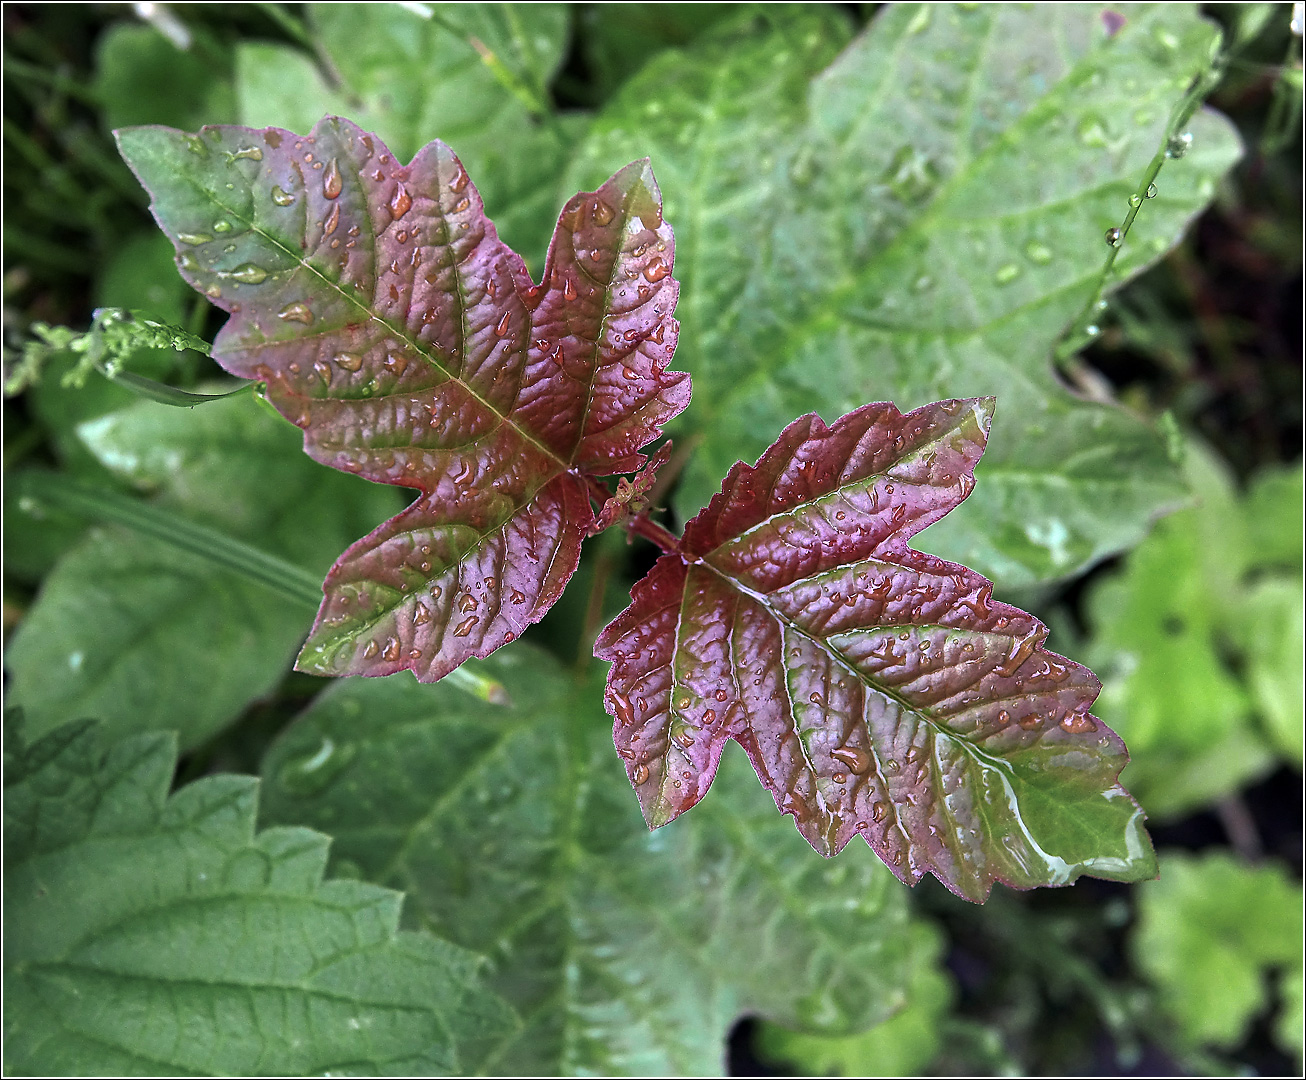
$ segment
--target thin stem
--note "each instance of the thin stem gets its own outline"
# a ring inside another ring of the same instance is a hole
[[[670,554],[678,553],[680,548],[680,541],[665,527],[651,520],[646,513],[642,513],[626,522],[626,528],[630,533],[638,535],[651,542],[665,553]]]
[[[1172,111],[1159,148],[1144,173],[1129,201],[1129,209],[1117,231],[1119,235],[1109,249],[1090,298],[1056,352],[1059,365],[1094,335],[1089,328],[1093,325],[1102,306],[1102,299],[1113,273],[1115,264],[1141,207],[1154,191],[1153,185],[1171,150],[1171,145],[1219,78],[1219,65],[1213,64],[1195,76],[1184,96]]]
[[[574,667],[577,678],[582,677],[592,657],[593,647],[603,616],[603,608],[607,585],[618,562],[618,554],[614,547],[613,540],[620,542],[619,534],[608,533],[598,539],[598,553],[593,565],[593,575],[583,622],[581,638]]]

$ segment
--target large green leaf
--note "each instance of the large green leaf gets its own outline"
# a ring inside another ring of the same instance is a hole
[[[1301,977],[1302,891],[1280,866],[1250,867],[1222,853],[1199,858],[1171,852],[1163,855],[1160,879],[1140,886],[1140,922],[1131,946],[1139,966],[1159,988],[1162,1005],[1187,1043],[1232,1047],[1241,1041],[1251,1020],[1266,1004],[1264,968],[1281,967]]]
[[[401,894],[356,881],[322,881],[330,838],[300,827],[254,831],[258,782],[250,777],[214,775],[167,796],[176,761],[175,740],[163,734],[142,735],[108,746],[98,725],[89,722],[69,726],[26,747],[18,731],[5,732],[5,1070],[10,1075],[377,1074],[457,1073],[474,1069],[484,1051],[516,1028],[510,1010],[482,985],[479,958],[430,935],[397,931]]]
[[[271,751],[264,765],[267,819],[332,829],[338,868],[407,889],[415,920],[462,945],[488,953],[498,969],[491,983],[523,1013],[527,1027],[499,1047],[485,1067],[496,1073],[716,1074],[723,1071],[724,1034],[745,1011],[797,1025],[838,1030],[865,1027],[900,1006],[912,947],[902,891],[867,850],[850,850],[834,860],[818,860],[756,785],[743,754],[725,753],[714,799],[654,834],[646,831],[611,743],[597,678],[575,683],[546,655],[520,644],[496,654],[485,664],[518,703],[516,709],[486,710],[441,685],[419,686],[407,673],[383,679],[340,681],[319,697]]]
[[[829,420],[869,400],[893,399],[903,410],[941,398],[999,396],[995,426],[980,476],[987,497],[929,530],[921,544],[1006,585],[1062,578],[1139,540],[1152,519],[1184,496],[1161,440],[1149,426],[1119,409],[1068,394],[1052,374],[1048,357],[1055,340],[1091,299],[1106,253],[1103,231],[1123,219],[1131,191],[1162,141],[1170,110],[1208,58],[1217,31],[1181,5],[1127,6],[1125,27],[1108,37],[1098,6],[892,6],[835,60],[848,32],[841,12],[828,7],[750,14],[685,52],[656,58],[599,114],[570,181],[596,176],[635,153],[652,155],[678,239],[682,282],[680,362],[695,375],[696,399],[682,423],[703,438],[678,497],[683,517],[693,516],[737,457],[751,461],[791,417],[813,409]],[[1193,119],[1194,150],[1161,172],[1159,196],[1146,204],[1116,262],[1125,276],[1136,272],[1172,245],[1238,154],[1237,139],[1223,118],[1205,113]]]
[[[240,714],[249,703],[272,690],[287,671],[311,623],[312,610],[291,606],[280,596],[161,543],[114,531],[97,530],[56,564],[6,654],[13,700],[25,708],[34,735],[80,717],[98,717],[119,733],[181,727],[182,746],[193,747]],[[398,493],[318,466],[299,451],[299,433],[246,395],[187,411],[144,401],[86,423],[79,431],[85,444],[106,467],[186,517],[211,525],[322,574],[351,537],[366,531],[397,509]]]
[[[568,37],[568,11],[560,4],[489,4],[435,5],[435,14],[422,15],[414,5],[310,4],[310,19],[320,50],[340,85],[330,85],[307,54],[281,46],[244,41],[237,49],[236,83],[241,123],[307,132],[325,115],[346,115],[385,142],[401,161],[408,161],[424,144],[438,137],[450,146],[479,185],[486,209],[503,239],[537,268],[557,212],[556,182],[579,125],[553,115],[546,86],[561,62]]]

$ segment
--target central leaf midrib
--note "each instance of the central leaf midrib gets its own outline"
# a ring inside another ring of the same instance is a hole
[[[936,721],[933,716],[913,704],[900,694],[861,672],[839,649],[791,619],[768,602],[766,595],[755,591],[704,558],[697,563],[715,574],[746,598],[756,603],[784,628],[791,629],[827,653],[856,680],[890,701],[928,726],[935,735],[942,734],[952,739],[978,760],[1005,771],[1011,767],[1004,759],[991,756],[969,740]]]
[[[187,177],[191,186],[230,216],[246,225],[249,229],[320,280],[325,285],[380,325],[392,336],[397,337],[415,353],[450,380],[458,385],[502,425],[510,428],[526,442],[534,446],[558,465],[558,472],[566,472],[572,468],[572,462],[561,458],[557,453],[504,413],[497,409],[468,383],[445,367],[432,353],[404,329],[397,328],[330,277],[305,257],[252,221],[221,202],[218,197],[191,178]],[[374,254],[381,236],[373,232]],[[272,343],[292,345],[298,338]],[[461,278],[455,264],[455,277]],[[525,348],[530,352],[529,340]],[[324,329],[323,334],[332,332]]]

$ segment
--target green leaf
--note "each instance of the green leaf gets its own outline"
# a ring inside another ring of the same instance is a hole
[[[1299,977],[1301,971],[1302,891],[1280,866],[1249,867],[1222,853],[1199,858],[1171,852],[1163,855],[1161,879],[1140,886],[1140,922],[1131,946],[1137,963],[1159,989],[1162,1006],[1177,1026],[1182,1039],[1190,1044],[1230,1048],[1242,1041],[1249,1022],[1266,1006],[1264,968],[1281,965]]]
[[[98,716],[116,733],[175,728],[183,720],[182,745],[191,748],[227,724],[283,678],[312,620],[312,610],[288,604],[281,596],[163,543],[112,530],[95,532],[57,564],[6,652],[13,699],[26,709],[33,734],[42,734],[72,719]],[[103,466],[186,517],[251,542],[321,575],[351,537],[367,531],[395,510],[399,493],[321,467],[299,452],[299,434],[246,395],[213,402],[194,412],[143,401],[88,423],[79,432]]]
[[[770,1060],[792,1065],[796,1074],[814,1076],[919,1076],[943,1048],[940,1024],[954,997],[953,981],[939,966],[944,947],[943,935],[929,924],[917,923],[910,928],[916,961],[901,1009],[888,1019],[863,1033],[839,1037],[806,1034],[764,1023],[759,1031],[759,1049]]]
[[[1185,471],[1199,505],[1166,518],[1131,554],[1120,572],[1096,584],[1085,601],[1094,635],[1083,654],[1105,683],[1096,708],[1104,720],[1125,738],[1133,757],[1120,778],[1151,815],[1169,818],[1211,802],[1269,771],[1273,760],[1253,718],[1258,712],[1286,760],[1300,763],[1302,714],[1301,578],[1263,577],[1249,586],[1246,575],[1258,565],[1258,533],[1279,529],[1272,516],[1236,496],[1226,465],[1195,443],[1185,453]]]
[[[120,22],[107,30],[97,43],[94,91],[100,101],[106,129],[139,124],[162,124],[191,129],[205,123],[227,122],[234,118],[235,102],[230,77],[230,60],[205,42],[184,52],[152,27]]]
[[[5,1067],[8,1074],[85,1075],[452,1073],[472,1070],[487,1047],[515,1029],[510,1009],[483,986],[478,957],[430,935],[397,931],[402,894],[356,881],[322,881],[330,838],[300,827],[254,831],[258,782],[251,777],[211,776],[167,796],[177,757],[174,739],[158,733],[109,744],[98,724],[73,724],[30,745],[7,731],[5,761]]]
[[[438,14],[427,17],[404,5],[310,4],[310,19],[323,56],[340,83],[330,86],[307,55],[289,48],[245,41],[237,49],[236,82],[241,123],[307,132],[325,115],[345,115],[376,135],[405,163],[428,141],[438,137],[454,149],[470,175],[477,179],[487,212],[502,238],[537,268],[557,212],[556,183],[578,127],[573,121],[559,122],[548,108],[546,85],[562,59],[568,33],[567,10],[559,4],[491,4],[435,5]],[[510,76],[539,100],[539,109],[529,108],[484,59],[487,48]]]
[[[666,49],[684,47],[702,33],[736,12],[735,5],[720,3],[660,3],[656,4],[587,4],[580,11],[581,44],[595,97],[600,101],[605,99],[654,55]]]
[[[656,161],[669,220],[676,224],[682,282],[680,360],[694,375],[698,395],[682,424],[703,436],[676,501],[683,518],[692,517],[736,458],[752,461],[789,419],[809,410],[836,417],[867,401],[892,399],[903,411],[936,399],[999,395],[997,419],[979,479],[989,496],[930,529],[922,546],[1008,586],[1063,578],[1138,541],[1155,515],[1181,502],[1184,494],[1158,434],[1130,413],[1068,394],[1049,369],[1051,346],[1090,300],[1107,252],[1102,233],[1125,217],[1132,188],[1161,143],[1170,110],[1207,60],[1216,30],[1179,5],[1139,6],[1109,39],[1095,7],[980,5],[974,8],[892,5],[835,60],[848,31],[835,8],[775,9],[742,18],[684,52],[658,56],[599,114],[571,180],[598,176],[637,147]],[[1239,156],[1237,139],[1223,118],[1204,113],[1193,120],[1194,148],[1182,161],[1168,163],[1116,263],[1126,277],[1158,258],[1213,194],[1215,181]]]
[[[1285,761],[1301,770],[1303,758],[1303,702],[1306,698],[1302,661],[1306,648],[1306,616],[1301,579],[1292,580],[1274,579],[1261,581],[1249,591],[1240,610],[1242,616],[1241,641],[1247,657],[1246,677],[1259,713],[1266,723],[1267,734]]]
[[[1266,468],[1256,475],[1247,496],[1247,510],[1245,518],[1249,534],[1249,565],[1253,568],[1274,568],[1300,571],[1303,551],[1302,522],[1303,488],[1303,466],[1299,463],[1295,468]]]
[[[756,784],[743,753],[725,753],[714,799],[652,835],[645,828],[612,745],[599,701],[599,680],[575,683],[546,655],[520,643],[484,664],[504,683],[518,708],[488,710],[438,684],[422,687],[405,674],[382,679],[339,681],[326,691],[269,752],[264,767],[267,819],[333,829],[337,866],[379,882],[404,884],[416,922],[493,957],[495,986],[526,1018],[522,1035],[505,1041],[485,1063],[492,1074],[721,1074],[725,1034],[743,1011],[808,1028],[843,1031],[872,1024],[900,1006],[912,948],[903,893],[867,850],[849,850],[835,860],[817,860]]]

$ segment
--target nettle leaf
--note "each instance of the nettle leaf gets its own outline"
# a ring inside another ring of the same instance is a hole
[[[272,128],[214,127],[192,135],[161,127],[119,132],[121,152],[152,194],[152,211],[176,244],[183,276],[232,316],[214,342],[213,355],[229,372],[265,383],[267,400],[304,430],[305,452],[324,463],[377,482],[419,489],[412,506],[345,551],[326,579],[326,598],[297,666],[312,673],[382,675],[410,668],[423,682],[438,679],[472,656],[484,657],[544,616],[576,568],[581,540],[595,523],[587,477],[634,471],[646,461],[640,451],[689,400],[689,376],[666,370],[678,335],[672,230],[662,221],[660,194],[646,160],[625,167],[595,192],[576,195],[561,213],[539,286],[533,283],[520,257],[501,243],[464,168],[446,145],[432,141],[405,167],[375,138],[344,119],[327,118],[306,137]]]
[[[478,704],[445,683],[423,687],[407,677],[338,680],[318,697],[273,746],[264,762],[264,819],[330,830],[336,869],[406,890],[412,921],[492,958],[491,985],[518,1009],[526,1024],[496,1047],[482,1067],[492,1075],[719,1075],[725,1071],[726,1035],[741,1015],[750,1013],[802,1028],[840,1033],[865,1028],[900,1008],[916,965],[934,962],[920,950],[904,891],[865,848],[830,861],[817,859],[757,787],[742,752],[726,753],[713,800],[668,828],[651,834],[640,817],[602,717],[600,671],[580,681],[547,654],[522,641],[485,662],[518,705],[506,709]]]
[[[600,112],[569,176],[583,185],[636,153],[652,155],[681,246],[680,363],[695,373],[696,398],[680,423],[700,439],[675,498],[684,520],[699,512],[736,459],[754,460],[789,419],[810,411],[837,417],[869,401],[891,399],[904,409],[941,399],[1000,394],[1004,409],[980,473],[989,496],[932,528],[922,544],[1007,586],[1062,579],[1139,541],[1158,515],[1187,496],[1156,430],[1124,410],[1069,393],[1051,369],[1052,346],[1093,297],[1106,253],[1104,229],[1120,224],[1135,186],[1163,139],[1171,109],[1208,60],[1219,31],[1187,5],[1130,5],[1125,25],[1109,36],[1100,5],[894,5],[882,7],[857,39],[837,5],[781,6],[749,11],[683,50],[654,57]],[[1120,251],[1110,288],[1159,258],[1209,200],[1241,149],[1231,125],[1214,113],[1200,113],[1192,119],[1193,149],[1167,165]]]
[[[176,741],[164,734],[139,735],[111,745],[98,725],[82,721],[29,745],[7,730],[5,761],[5,1072],[43,1075],[307,1074],[329,1070],[351,1074],[457,1073],[474,1070],[486,1051],[518,1026],[510,1008],[483,985],[481,958],[429,935],[397,930],[402,894],[358,881],[323,880],[329,838],[305,828],[254,829],[258,781],[248,776],[211,776],[167,795],[176,764]]]
[[[929,871],[960,896],[982,901],[996,879],[1018,887],[1069,883],[1083,873],[1128,881],[1150,876],[1156,867],[1139,808],[1115,779],[1127,759],[1122,741],[1087,712],[1100,686],[1091,672],[1042,648],[1047,628],[1030,615],[992,599],[992,584],[977,573],[908,548],[907,540],[967,497],[991,421],[992,399],[940,402],[904,415],[889,404],[866,405],[828,427],[813,414],[792,423],[754,466],[737,463],[708,507],[687,526],[679,552],[664,555],[633,591],[631,606],[599,635],[595,655],[612,661],[607,698],[617,745],[650,827],[663,825],[699,802],[712,783],[723,746],[732,738],[746,749],[759,777],[817,852],[833,856],[859,833],[902,880],[913,884]]]

